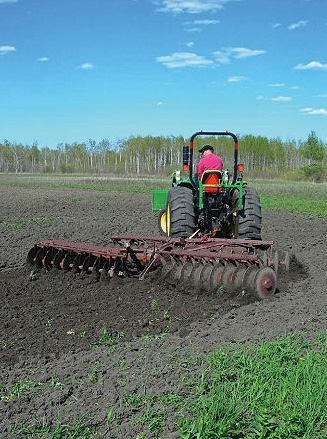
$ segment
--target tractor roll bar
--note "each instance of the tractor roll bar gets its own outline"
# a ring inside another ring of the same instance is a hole
[[[189,170],[190,174],[189,175],[190,180],[194,185],[193,176],[193,142],[196,137],[205,135],[208,136],[231,136],[233,139],[235,143],[234,154],[234,166],[233,179],[232,183],[233,185],[236,181],[237,177],[237,171],[238,149],[238,140],[236,135],[232,133],[227,131],[223,132],[209,132],[199,131],[192,135],[190,139],[189,146],[190,151],[189,162]]]

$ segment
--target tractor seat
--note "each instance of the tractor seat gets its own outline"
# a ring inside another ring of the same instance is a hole
[[[222,177],[222,172],[219,170],[207,170],[203,172],[201,179],[201,181],[203,185],[203,191],[206,193],[217,193],[217,185],[219,185]]]

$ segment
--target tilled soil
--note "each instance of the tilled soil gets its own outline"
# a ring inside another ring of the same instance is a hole
[[[310,337],[326,328],[326,232],[327,221],[298,214],[276,211],[264,211],[264,239],[273,239],[279,249],[291,251],[294,255],[290,274],[283,273],[279,283],[279,290],[272,299],[260,302],[249,296],[230,297],[216,294],[198,294],[178,285],[163,283],[155,273],[144,280],[114,278],[110,282],[96,281],[87,275],[56,272],[36,273],[24,265],[27,252],[36,243],[46,239],[62,239],[107,245],[111,233],[127,233],[157,236],[157,217],[151,210],[150,196],[119,193],[20,189],[0,187],[1,206],[0,217],[0,314],[1,384],[7,388],[18,382],[34,380],[35,388],[14,398],[2,397],[0,403],[0,438],[28,437],[10,432],[10,426],[46,420],[55,424],[87,414],[103,437],[155,437],[154,433],[135,420],[135,415],[124,402],[128,394],[162,394],[201,369],[201,361],[194,360],[226,343],[256,343],[290,333],[304,333]],[[167,422],[164,437],[177,437],[174,424]],[[107,419],[111,409],[117,420],[109,429]],[[5,390],[0,388],[0,394],[6,395]]]

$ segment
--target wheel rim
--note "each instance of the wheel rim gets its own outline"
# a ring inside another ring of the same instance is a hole
[[[161,229],[164,234],[167,234],[167,218],[166,211],[165,211],[161,214],[160,219],[160,225]]]

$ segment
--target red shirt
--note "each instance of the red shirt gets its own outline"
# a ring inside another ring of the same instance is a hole
[[[212,153],[213,154],[209,154],[205,157],[204,157],[198,162],[197,167],[197,174],[199,179],[201,179],[202,175],[205,170],[209,170],[213,169],[214,170],[218,170],[222,171],[222,159],[218,156]]]

